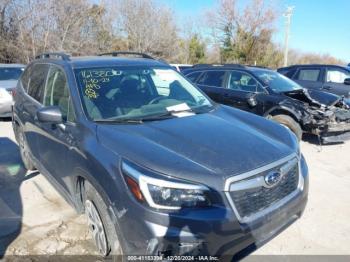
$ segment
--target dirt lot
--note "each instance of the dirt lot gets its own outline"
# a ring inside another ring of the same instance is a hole
[[[18,254],[24,255],[47,254],[95,254],[95,250],[87,230],[84,217],[76,215],[74,211],[59,195],[50,185],[44,177],[37,173],[25,173],[22,167],[17,146],[14,139],[10,122],[0,122],[0,255],[5,252],[5,255]],[[320,147],[309,140],[309,142],[302,142],[302,150],[308,162],[310,171],[310,185],[309,202],[303,217],[274,239],[258,250],[253,254],[277,254],[281,255],[294,254],[337,254],[350,255],[350,192],[350,143]]]

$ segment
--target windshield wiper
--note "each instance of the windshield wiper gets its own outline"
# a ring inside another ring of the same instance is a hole
[[[176,114],[186,113],[193,114],[200,114],[210,112],[213,108],[214,110],[215,106],[200,106],[200,107],[192,109],[180,110],[176,110],[166,111],[162,113],[147,116],[138,118],[125,118],[107,119],[103,119],[95,120],[95,122],[102,123],[123,123],[136,124],[140,124],[144,122],[151,121],[163,120],[167,119],[176,118]]]
[[[176,116],[176,114],[185,113],[190,113],[194,114],[196,113],[191,110],[181,110],[177,111],[167,111],[163,113],[154,115],[152,115],[140,118],[138,118],[136,119],[144,122],[145,121],[152,121],[168,119],[175,118]]]
[[[94,120],[94,122],[99,123],[119,123],[136,124],[141,124],[142,122],[141,120],[137,119],[97,119],[99,120]]]

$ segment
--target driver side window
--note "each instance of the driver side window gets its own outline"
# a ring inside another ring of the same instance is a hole
[[[61,69],[55,66],[51,66],[45,90],[44,99],[44,106],[58,106],[62,113],[64,119],[70,122],[74,122],[75,117],[74,116],[73,107],[69,93],[68,86],[65,74]]]
[[[336,83],[338,83],[343,84],[345,79],[348,78],[350,78],[350,73],[344,70],[333,68],[331,68],[327,70],[327,82]]]
[[[228,87],[230,89],[240,91],[250,92],[252,93],[263,92],[263,89],[257,81],[256,79],[251,76],[251,75],[244,72],[234,71],[232,71],[229,76]]]

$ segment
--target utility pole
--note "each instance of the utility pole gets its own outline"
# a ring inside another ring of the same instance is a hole
[[[294,8],[294,6],[288,6],[286,11],[283,15],[286,19],[285,31],[285,35],[284,52],[284,66],[287,66],[288,64],[288,60],[289,42],[289,36],[290,30],[291,18],[293,14]]]

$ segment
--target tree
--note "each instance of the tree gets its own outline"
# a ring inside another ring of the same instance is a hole
[[[205,60],[205,46],[203,42],[199,39],[198,35],[194,35],[190,40],[189,45],[189,52],[188,50],[189,56],[189,60],[188,58],[189,63],[194,64],[199,63],[203,63]]]
[[[263,61],[266,54],[267,47],[271,45],[271,38],[274,30],[273,25],[276,19],[276,13],[271,7],[266,5],[264,0],[251,0],[250,2],[243,10],[238,8],[238,0],[220,0],[218,5],[213,11],[209,12],[209,24],[212,28],[219,43],[221,43],[221,58],[223,62],[233,62],[249,64],[259,63]]]
[[[116,14],[115,13],[117,27],[116,31],[121,33],[122,36],[125,37],[128,49],[140,52],[147,52],[162,58],[171,58],[176,56],[176,52],[178,40],[177,28],[173,19],[173,15],[170,9],[165,6],[158,4],[152,0],[147,1],[139,0],[118,0],[118,9],[115,10]]]

